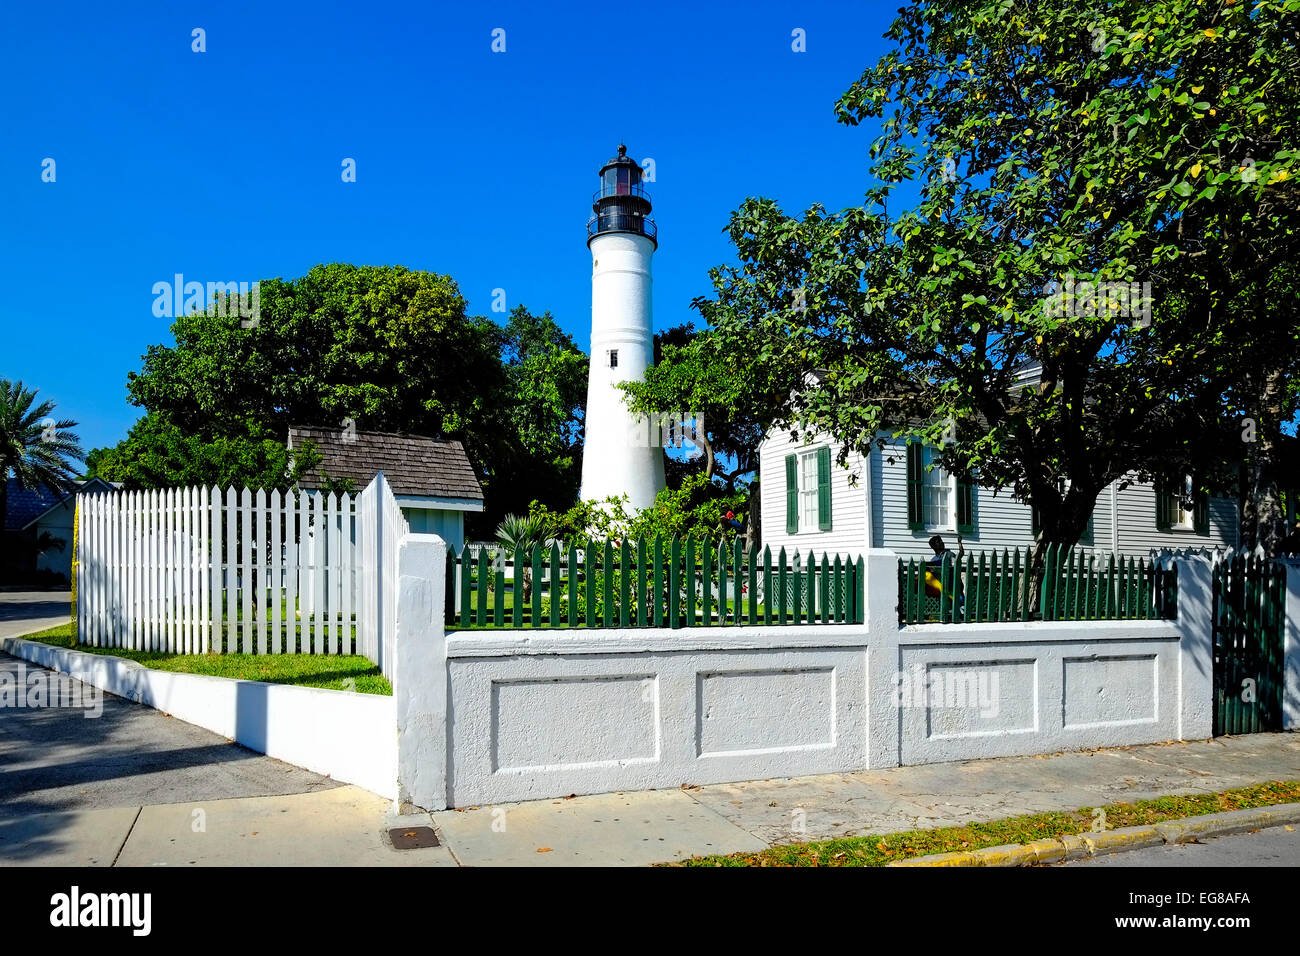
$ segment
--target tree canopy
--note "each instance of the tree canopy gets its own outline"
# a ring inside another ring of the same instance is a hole
[[[252,321],[210,311],[179,316],[172,326],[174,345],[152,345],[127,384],[129,399],[146,411],[121,444],[91,454],[92,473],[142,487],[191,483],[286,487],[319,460],[313,448],[285,450],[288,427],[299,424],[343,428],[349,420],[360,430],[388,431],[462,440],[482,480],[493,512],[508,511],[518,495],[512,485],[521,474],[536,477],[534,496],[548,500],[576,482],[575,448],[580,442],[581,410],[585,395],[586,359],[548,314],[536,317],[517,307],[504,328],[484,317],[466,315],[466,302],[452,277],[395,266],[318,265],[300,279],[262,281],[259,313]]]
[[[1203,474],[1261,451],[1243,444],[1239,412],[1276,431],[1293,411],[1297,331],[1295,287],[1276,276],[1277,263],[1295,262],[1299,2],[1077,2],[1073,0],[920,0],[904,5],[888,34],[896,46],[860,77],[835,106],[846,125],[879,121],[864,205],[832,214],[815,205],[797,219],[766,198],[746,200],[729,223],[740,264],[713,269],[715,295],[696,303],[739,375],[778,395],[766,415],[775,426],[829,432],[850,451],[866,452],[881,429],[942,444],[947,468],[1032,502],[1040,514],[1041,544],[1077,541],[1102,487],[1127,475]],[[802,387],[814,370],[820,387]]]

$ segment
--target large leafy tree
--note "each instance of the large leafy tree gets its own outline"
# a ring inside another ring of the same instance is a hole
[[[303,473],[315,467],[320,459],[313,446],[288,451],[284,435],[254,419],[220,429],[209,427],[187,430],[162,413],[150,413],[139,419],[122,442],[113,447],[92,449],[86,460],[88,474],[138,487],[162,487],[203,484],[218,486],[278,487],[292,485]]]
[[[216,310],[177,317],[173,325],[174,345],[153,345],[128,380],[129,399],[146,411],[121,444],[90,455],[92,473],[141,486],[192,484],[286,487],[320,461],[314,447],[285,450],[288,427],[299,424],[343,428],[350,419],[357,428],[461,439],[483,482],[493,514],[526,506],[530,496],[565,505],[576,489],[576,467],[587,360],[549,315],[535,316],[518,307],[504,328],[484,317],[467,315],[465,301],[451,277],[401,267],[319,265],[299,279],[262,281],[256,322]]]
[[[515,307],[501,333],[501,354],[506,382],[499,399],[503,418],[499,433],[496,489],[484,524],[494,527],[499,515],[525,511],[534,498],[553,505],[566,505],[576,499],[580,474],[589,359],[547,311],[535,316],[523,305]]]
[[[451,277],[399,267],[319,265],[297,280],[262,281],[256,322],[210,311],[179,316],[172,325],[175,344],[150,346],[140,372],[128,375],[129,400],[147,411],[123,444],[94,458],[98,474],[141,484],[207,483],[282,486],[293,480],[293,463],[273,446],[283,445],[289,425],[310,424],[342,428],[349,418],[358,428],[461,437],[477,460],[484,460],[493,442],[489,429],[476,427],[494,411],[502,382],[497,328],[488,321],[466,317],[464,299]]]
[[[1141,478],[1210,468],[1243,455],[1238,423],[1227,412],[1254,409],[1258,426],[1279,429],[1297,328],[1294,300],[1274,302],[1267,319],[1243,305],[1243,295],[1270,296],[1272,264],[1295,260],[1299,2],[1003,0],[919,0],[904,7],[888,33],[897,46],[850,87],[836,107],[843,123],[881,122],[871,150],[874,183],[863,206],[828,215],[819,205],[794,219],[769,200],[749,200],[733,215],[730,231],[741,265],[714,269],[715,298],[699,303],[724,348],[753,368],[784,373],[790,397],[772,407],[770,420],[793,431],[814,426],[845,441],[845,451],[866,451],[880,428],[944,444],[946,466],[1034,504],[1040,515],[1039,559],[1047,543],[1077,541],[1102,487],[1135,471]],[[1071,282],[1150,283],[1150,313],[1114,297],[1063,296]],[[820,371],[820,388],[800,388],[812,370]]]
[[[5,535],[4,520],[8,506],[8,479],[12,476],[21,489],[45,488],[58,495],[66,494],[73,486],[77,471],[74,463],[84,459],[78,436],[72,430],[78,424],[73,420],[52,418],[56,404],[49,400],[37,401],[37,390],[25,387],[22,381],[0,380],[0,539]]]

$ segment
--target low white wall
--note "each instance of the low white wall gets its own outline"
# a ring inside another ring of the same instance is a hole
[[[1181,739],[1181,633],[1170,621],[1125,622],[917,625],[903,629],[899,637],[897,670],[901,675],[899,718],[900,764],[1033,754]]]
[[[644,789],[851,770],[866,766],[866,656],[862,647],[833,645],[844,638],[861,640],[865,629],[816,627],[806,637],[810,646],[789,646],[790,627],[780,636],[751,634],[741,641],[681,630],[557,634],[521,643],[515,635],[450,636],[447,646],[452,730],[448,780],[450,803],[459,806],[584,793]]]
[[[205,728],[252,749],[392,799],[397,795],[397,741],[395,731],[395,702],[393,697],[153,670],[131,661],[15,638],[0,640],[0,650],[72,676],[112,694],[147,705],[186,722]]]
[[[1180,630],[1168,621],[921,626],[899,630],[896,641],[869,642],[866,626],[760,628],[721,632],[647,630],[564,633],[523,638],[516,631],[449,635],[451,754],[447,778],[450,805],[486,804],[567,795],[851,771],[869,768],[1163,741],[1183,736],[1181,698],[1184,659]]]
[[[1191,563],[1180,576],[1180,621],[1119,621],[897,626],[896,557],[891,552],[868,552],[867,624],[703,629],[616,629],[585,631],[479,631],[444,634],[440,626],[420,629],[416,640],[436,651],[424,668],[435,674],[446,659],[448,756],[443,772],[446,805],[461,806],[600,792],[839,772],[879,767],[1209,737],[1211,687],[1208,570]],[[399,645],[406,634],[399,616]]]

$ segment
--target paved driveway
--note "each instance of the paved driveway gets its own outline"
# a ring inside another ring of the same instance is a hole
[[[211,805],[217,801],[326,791],[340,786],[331,779],[257,753],[203,729],[20,660],[0,652],[0,682],[11,691],[6,706],[0,706],[0,864],[32,862],[112,863],[142,808],[159,804]],[[0,592],[0,636],[19,636],[68,619],[67,594]],[[52,689],[57,681],[62,694],[80,706],[32,706],[35,688]]]

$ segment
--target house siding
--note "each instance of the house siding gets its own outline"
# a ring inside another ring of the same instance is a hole
[[[401,510],[407,521],[409,530],[413,533],[437,534],[458,552],[464,547],[464,512],[404,506]]]
[[[1199,535],[1190,531],[1160,531],[1156,529],[1154,485],[1148,483],[1131,485],[1117,492],[1117,506],[1121,553],[1142,555],[1166,549],[1236,547],[1238,542],[1237,504],[1233,499],[1210,497],[1208,503],[1208,535]]]
[[[849,469],[835,468],[832,484],[834,529],[829,533],[805,532],[792,536],[785,534],[785,454],[827,442],[792,443],[787,438],[774,436],[765,441],[760,452],[761,501],[764,542],[776,550],[781,546],[857,554],[867,546],[865,512],[868,498],[871,506],[871,547],[888,549],[904,556],[931,556],[928,540],[936,531],[909,529],[907,509],[907,476],[905,444],[882,431],[883,449],[873,450],[866,468],[860,456],[851,456],[850,465],[860,476],[857,488],[848,483]],[[1160,531],[1156,529],[1154,487],[1149,483],[1134,483],[1120,490],[1118,481],[1100,492],[1094,509],[1091,551],[1143,557],[1166,549],[1237,547],[1238,540],[1237,503],[1229,498],[1210,497],[1208,535],[1179,531]],[[972,497],[974,533],[962,536],[966,550],[1022,549],[1033,542],[1031,507],[1012,498],[1009,490],[974,487]],[[939,531],[949,548],[956,549],[956,531]],[[1120,533],[1115,547],[1115,525]],[[1112,521],[1112,500],[1117,520]],[[840,445],[831,443],[833,455]],[[869,495],[862,486],[869,483]]]
[[[806,443],[792,441],[786,433],[770,435],[760,447],[760,506],[762,510],[762,546],[770,546],[774,555],[784,546],[788,556],[815,550],[819,556],[824,553],[858,556],[866,549],[866,480],[861,456],[851,454],[847,468],[837,465],[835,460],[841,445],[823,440]],[[831,531],[822,533],[815,526],[790,536],[786,531],[786,492],[785,459],[788,454],[811,450],[827,444],[831,450]],[[857,485],[852,484],[853,473],[857,473]]]

